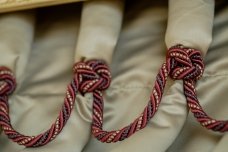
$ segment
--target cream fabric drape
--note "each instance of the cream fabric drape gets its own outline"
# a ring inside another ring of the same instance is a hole
[[[0,20],[0,55],[0,64],[11,67],[16,74],[18,85],[16,92],[10,97],[10,114],[14,128],[25,134],[34,135],[46,130],[55,119],[63,101],[65,88],[72,78],[72,66],[75,61],[74,57],[81,53],[80,45],[81,29],[81,12],[85,14],[81,3],[41,9],[36,12],[25,11],[1,15]],[[25,148],[12,142],[2,133],[0,137],[0,152],[7,152],[93,152],[149,152],[153,151],[158,152],[194,152],[225,152],[227,148],[227,134],[215,133],[202,128],[188,112],[185,99],[183,95],[182,82],[169,80],[165,93],[158,111],[147,127],[126,140],[113,144],[103,144],[92,137],[90,133],[92,99],[89,93],[84,97],[78,95],[74,111],[62,133],[52,142],[42,147],[33,149]],[[120,25],[115,23],[116,33],[101,33],[96,35],[97,39],[107,36],[114,35],[116,38],[110,50],[114,50],[112,60],[108,61],[112,72],[112,83],[109,89],[105,92],[104,129],[109,130],[120,128],[128,124],[141,113],[148,100],[158,70],[165,59],[166,52],[165,35],[167,40],[167,34],[170,29],[166,32],[168,16],[168,1],[156,1],[145,0],[141,1],[126,1],[122,29],[118,32]],[[226,89],[228,85],[227,73],[228,57],[228,40],[227,36],[228,32],[227,23],[228,7],[225,3],[216,7],[216,13],[213,28],[213,40],[206,55],[208,46],[204,47],[206,68],[203,78],[198,82],[197,91],[200,101],[207,112],[215,118],[226,119],[228,112]],[[211,38],[211,32],[203,36],[205,41],[209,46]],[[99,49],[88,53],[96,55],[108,49]],[[211,1],[201,1],[209,5],[202,5],[210,7],[213,13]],[[120,13],[114,13],[117,18],[118,24],[121,19]],[[115,10],[120,11],[123,5],[117,6]],[[112,53],[107,53],[107,60],[109,60]],[[208,24],[203,30],[211,30]],[[88,42],[87,48],[93,43]],[[189,24],[185,26],[191,28]],[[209,12],[205,14],[214,14]]]
[[[212,40],[212,31],[214,16],[214,0],[207,0],[203,1],[199,0],[169,0],[169,4],[168,23],[166,34],[166,44],[168,48],[177,44],[178,43],[182,44],[189,47],[193,47],[197,49],[201,50],[202,54],[205,55],[209,47]]]
[[[1,65],[4,66],[8,67],[14,71],[17,69],[17,74],[19,78],[20,79],[23,74],[24,68],[28,61],[28,56],[31,49],[31,45],[33,40],[34,30],[34,12],[31,11],[26,14],[24,13],[19,13],[3,15],[0,15],[0,49],[5,51],[0,55],[0,57]],[[22,65],[19,67],[17,67],[17,63],[19,63]],[[20,54],[24,54],[21,57]],[[1,132],[1,126],[0,128],[0,134]],[[17,33],[17,35],[14,34]],[[13,44],[15,45],[10,45]]]
[[[80,61],[84,56],[87,60],[92,59],[101,59],[105,61],[110,64],[112,57],[118,38],[120,30],[122,24],[123,10],[124,2],[121,0],[101,0],[97,1],[92,1],[84,2],[83,4],[81,21],[77,44],[76,46],[75,61],[76,62]]]

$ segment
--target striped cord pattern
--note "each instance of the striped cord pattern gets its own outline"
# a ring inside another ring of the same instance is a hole
[[[108,143],[121,141],[129,137],[146,126],[149,121],[155,114],[161,101],[168,75],[175,80],[183,80],[184,93],[186,97],[189,108],[201,125],[212,130],[222,132],[228,131],[228,121],[216,120],[208,116],[203,110],[197,98],[195,87],[196,81],[201,78],[204,70],[204,66],[200,51],[195,49],[187,48],[181,45],[176,45],[168,50],[166,62],[163,63],[156,77],[155,84],[152,90],[148,104],[140,115],[133,122],[119,130],[109,131],[105,131],[102,129],[103,125],[103,106],[104,108],[102,93],[105,90],[110,86],[111,80],[111,75],[107,66],[104,61],[98,60],[91,60],[84,62],[79,62],[74,65],[74,77],[72,81],[68,86],[64,103],[58,117],[49,130],[37,136],[26,136],[21,134],[14,130],[11,124],[9,114],[8,96],[13,92],[16,86],[16,81],[11,71],[5,67],[0,67],[0,124],[8,137],[19,144],[28,147],[38,147],[46,144],[52,140],[60,133],[70,116],[75,100],[77,91],[83,95],[89,92],[93,93],[93,107],[92,128],[92,132],[95,137],[102,142]]]
[[[111,82],[111,75],[107,66],[104,62],[96,60],[92,60],[90,61],[77,63],[74,69],[76,76],[79,80],[79,91],[83,94],[89,92],[93,93],[93,103],[92,132],[95,137],[102,142],[106,142],[107,143],[120,141],[131,136],[131,135],[145,127],[149,120],[153,117],[157,110],[161,100],[166,81],[168,76],[168,72],[166,67],[166,63],[163,64],[156,78],[156,82],[151,94],[150,99],[147,105],[144,110],[139,117],[135,119],[132,123],[125,127],[119,130],[111,131],[106,131],[102,130],[103,118],[103,102],[102,91],[108,88]]]
[[[201,78],[204,70],[204,66],[202,57],[201,56],[200,51],[195,49],[187,48],[181,45],[176,45],[178,46],[171,47],[168,52],[169,52],[167,61],[168,65],[168,69],[170,77],[174,79],[183,79],[184,83],[183,82],[184,92],[187,100],[187,104],[190,110],[193,114],[194,116],[200,124],[208,129],[215,131],[223,132],[228,131],[228,121],[217,120],[212,118],[208,116],[201,106],[197,98],[197,96],[195,86],[197,80]]]
[[[136,118],[133,122],[126,126],[121,129],[110,131],[105,131],[102,129],[103,123],[103,106],[104,108],[102,93],[103,90],[107,89],[111,82],[111,78],[109,70],[107,66],[104,62],[95,60],[80,63],[76,64],[75,68],[75,72],[76,76],[80,78],[79,86],[79,90],[83,95],[87,92],[93,92],[93,110],[92,133],[99,141],[107,143],[115,142],[124,140],[132,135],[136,132],[144,128],[152,117],[153,117],[157,110],[161,100],[168,76],[175,80],[184,80],[184,93],[186,97],[188,105],[194,115],[201,124],[207,128],[212,130],[217,131],[223,132],[228,130],[227,121],[220,121],[210,118],[203,110],[198,101],[195,90],[195,85],[196,81],[202,77],[204,69],[203,61],[199,50],[187,48],[181,45],[177,45],[168,49],[167,59],[160,69],[156,77],[155,84],[152,90],[148,104],[138,118]],[[77,66],[80,65],[81,67]]]
[[[9,114],[9,108],[8,97],[14,90],[16,86],[16,81],[13,75],[13,74],[8,68],[4,67],[0,67],[0,125],[7,136],[15,142],[19,144],[19,145],[23,145],[27,147],[37,147],[42,146],[48,143],[54,139],[56,138],[56,137],[62,130],[70,116],[72,109],[73,109],[76,96],[77,89],[78,87],[77,80],[74,79],[67,87],[66,95],[64,99],[64,103],[60,112],[56,120],[55,121],[47,131],[36,136],[29,136],[23,135],[18,132],[12,127]]]

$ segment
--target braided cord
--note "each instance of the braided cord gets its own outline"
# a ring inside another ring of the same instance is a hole
[[[95,60],[91,60],[86,62],[80,62],[75,64],[74,69],[76,76],[79,80],[79,93],[84,94],[89,92],[93,93],[93,107],[92,128],[92,132],[95,137],[102,142],[106,142],[107,143],[120,141],[125,139],[129,137],[136,132],[144,128],[152,117],[153,117],[157,110],[161,100],[164,90],[168,75],[167,66],[165,62],[160,69],[155,82],[155,86],[154,86],[148,103],[139,117],[135,119],[132,123],[125,127],[121,129],[112,131],[105,131],[102,129],[103,123],[103,102],[102,91],[108,88],[111,82],[111,75],[107,66],[103,61]]]
[[[199,51],[195,49],[187,48],[181,45],[176,45],[168,50],[167,58],[160,69],[156,77],[155,84],[152,90],[148,104],[140,115],[133,122],[119,130],[109,131],[105,131],[102,129],[103,125],[103,109],[104,105],[103,101],[102,92],[110,86],[111,82],[111,75],[107,66],[104,61],[98,60],[91,60],[84,62],[79,62],[75,64],[73,69],[75,74],[73,80],[67,87],[66,95],[64,99],[64,103],[58,117],[49,130],[37,136],[26,136],[21,134],[14,130],[11,124],[9,114],[8,96],[13,92],[16,86],[16,81],[11,71],[5,67],[0,67],[0,125],[8,137],[19,144],[28,147],[35,147],[42,146],[53,140],[61,131],[69,118],[74,105],[77,91],[83,95],[89,92],[93,93],[93,105],[92,128],[92,132],[95,137],[102,142],[108,143],[121,141],[129,137],[146,126],[150,119],[154,116],[158,109],[159,104],[160,104],[168,76],[175,80],[183,80],[184,93],[187,100],[187,104],[197,120],[205,127],[212,130],[222,132],[228,131],[228,121],[216,120],[208,116],[203,110],[197,98],[195,87],[196,81],[202,77],[204,69],[203,60]]]
[[[191,80],[185,80],[184,83],[184,93],[186,97],[188,106],[191,111],[192,112],[194,116],[200,124],[208,129],[215,131],[221,132],[225,132],[228,131],[228,121],[226,120],[218,120],[214,119],[207,115],[207,114],[203,109],[200,104],[197,98],[196,92],[195,89],[195,82]]]
[[[195,49],[186,48],[181,45],[177,45],[170,48],[168,51],[166,62],[162,65],[156,78],[154,86],[151,93],[149,102],[139,117],[134,120],[133,122],[119,130],[108,131],[102,130],[103,124],[103,106],[104,108],[102,93],[105,89],[107,89],[111,82],[111,78],[110,73],[107,66],[104,62],[97,60],[92,60],[90,61],[77,63],[75,66],[75,74],[80,77],[79,86],[79,91],[83,94],[89,92],[93,92],[93,111],[92,132],[95,137],[102,142],[109,143],[114,142],[121,141],[129,137],[136,132],[144,128],[152,117],[153,117],[157,110],[161,100],[168,75],[175,80],[183,80],[184,93],[186,97],[188,105],[191,111],[200,123],[207,128],[212,130],[217,131],[223,132],[228,130],[228,125],[227,121],[221,121],[210,118],[203,110],[199,103],[196,95],[195,86],[196,81],[201,78],[204,70],[203,60],[199,51]]]
[[[93,96],[94,100],[93,105],[93,117],[92,128],[92,132],[95,137],[102,142],[106,142],[107,143],[121,141],[129,137],[135,133],[136,132],[144,128],[152,117],[153,117],[157,110],[161,100],[166,82],[168,74],[167,75],[166,64],[163,64],[163,65],[158,74],[156,78],[155,85],[152,90],[152,91],[149,102],[142,112],[139,117],[135,119],[132,123],[125,127],[121,129],[112,131],[103,131],[102,129],[103,115],[103,102],[102,93],[99,91],[94,91]]]
[[[169,53],[171,58],[169,58],[170,62],[169,63],[173,65],[168,66],[173,68],[171,69],[170,70],[170,77],[174,79],[183,79],[184,83],[183,82],[184,92],[187,100],[187,104],[190,110],[193,114],[194,116],[200,124],[208,129],[215,131],[222,132],[228,131],[228,121],[221,120],[217,120],[210,117],[209,117],[203,109],[198,100],[197,97],[195,86],[197,80],[201,78],[203,73],[204,67],[203,60],[199,51],[195,49],[186,48],[180,45],[178,45],[169,49]]]
[[[18,132],[12,127],[10,119],[9,112],[8,95],[10,95],[14,90],[16,86],[16,81],[14,77],[13,78],[13,74],[8,68],[4,67],[0,67],[0,125],[4,131],[4,132],[8,137],[9,138],[20,145],[23,145],[27,147],[35,147],[42,146],[48,143],[54,139],[55,139],[57,135],[61,132],[66,123],[69,118],[75,102],[76,94],[78,86],[77,79],[74,79],[67,87],[66,95],[64,99],[64,103],[60,112],[56,120],[55,121],[47,131],[36,136],[29,136],[23,135]]]

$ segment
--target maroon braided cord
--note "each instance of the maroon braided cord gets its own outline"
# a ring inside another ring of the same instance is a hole
[[[36,136],[29,136],[23,135],[16,131],[14,129],[11,124],[10,118],[9,115],[9,110],[8,97],[14,90],[16,86],[16,81],[12,73],[8,68],[4,67],[0,67],[0,125],[3,129],[6,135],[15,142],[16,142],[21,145],[23,145],[27,147],[35,147],[42,146],[48,143],[54,139],[62,130],[70,116],[72,110],[75,102],[76,94],[78,86],[77,79],[74,79],[67,87],[66,95],[64,99],[64,103],[60,112],[59,111],[59,115],[56,120],[47,131],[43,133]]]
[[[185,48],[181,45],[176,46],[172,47],[168,50],[167,60],[162,66],[159,71],[158,75],[156,77],[155,86],[153,87],[149,102],[139,117],[135,119],[132,123],[125,127],[121,129],[112,131],[105,131],[102,129],[103,121],[103,102],[102,91],[106,89],[111,83],[111,78],[109,70],[107,66],[104,62],[95,60],[85,62],[81,62],[76,64],[74,69],[77,77],[80,77],[79,86],[79,91],[83,94],[88,92],[92,92],[94,100],[93,105],[93,113],[92,132],[95,137],[102,142],[106,142],[107,143],[120,141],[125,139],[129,137],[136,132],[144,128],[147,124],[149,120],[153,117],[156,112],[161,101],[162,96],[168,75],[175,80],[180,79],[184,79],[184,93],[186,97],[189,107],[199,122],[204,126],[209,129],[222,132],[228,130],[228,121],[218,121],[207,116],[207,115],[203,110],[198,101],[195,91],[195,81],[202,77],[204,66],[200,51],[195,49]]]
[[[110,131],[110,132],[102,130],[103,118],[103,100],[101,91],[107,88],[110,84],[111,80],[111,76],[107,66],[102,61],[92,60],[93,61],[81,62],[76,64],[74,69],[77,77],[80,77],[79,86],[79,91],[83,94],[89,92],[93,92],[93,113],[92,132],[97,139],[103,142],[114,142],[118,141],[123,140],[131,135],[135,132],[145,127],[148,122],[153,116],[157,110],[162,96],[168,74],[167,75],[166,65],[164,63],[157,76],[157,81],[155,82],[155,86],[152,92],[151,98],[147,106],[142,113],[134,122],[127,126],[122,129],[114,131]]]
[[[217,120],[212,118],[208,116],[204,110],[202,108],[197,98],[196,90],[195,89],[195,85],[197,80],[202,77],[204,66],[200,51],[199,51],[195,49],[186,48],[181,45],[177,45],[169,49],[169,58],[167,62],[171,65],[167,67],[172,67],[172,70],[171,68],[169,69],[170,73],[170,77],[174,79],[183,79],[184,83],[183,85],[184,87],[184,93],[186,97],[188,106],[193,114],[194,116],[200,124],[208,129],[215,131],[223,132],[228,131],[228,121]]]
[[[185,48],[181,45],[177,45],[168,50],[167,60],[160,69],[158,74],[148,103],[141,115],[137,118],[129,125],[121,129],[113,131],[102,131],[103,119],[103,104],[102,91],[108,88],[111,82],[111,75],[107,66],[103,61],[96,60],[92,60],[85,62],[77,62],[74,67],[75,76],[72,82],[68,85],[67,92],[62,109],[56,121],[49,130],[44,133],[37,136],[25,136],[20,134],[13,129],[10,123],[8,103],[8,96],[13,92],[16,82],[10,70],[4,67],[0,67],[0,124],[3,128],[4,131],[9,138],[18,143],[30,147],[35,147],[45,145],[56,137],[61,131],[69,117],[75,101],[75,96],[78,91],[82,94],[92,91],[94,100],[93,105],[93,113],[92,132],[96,138],[102,142],[107,142],[107,143],[120,141],[126,139],[136,132],[144,128],[148,122],[155,114],[161,101],[162,96],[168,75],[174,79],[184,79],[184,93],[186,97],[189,108],[200,123],[207,128],[212,130],[221,132],[228,131],[228,121],[221,121],[210,118],[202,109],[197,98],[195,88],[196,80],[200,78],[203,74],[204,66],[200,51],[195,49]]]

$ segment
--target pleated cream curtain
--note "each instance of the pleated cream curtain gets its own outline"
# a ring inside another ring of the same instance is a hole
[[[215,4],[213,0],[174,0],[158,2],[146,0],[134,2],[117,0],[104,1],[93,0],[69,5],[17,12],[13,12],[0,15],[0,64],[11,68],[15,73],[17,80],[17,88],[10,100],[10,114],[13,126],[22,133],[30,135],[36,135],[46,130],[55,119],[62,104],[66,86],[72,77],[72,65],[83,57],[87,59],[99,58],[105,60],[110,66],[112,73],[112,86],[105,92],[104,129],[109,130],[121,128],[133,121],[142,111],[148,100],[158,70],[165,59],[166,49],[178,43],[201,50],[205,57],[206,69],[204,76],[199,82],[197,88],[199,98],[208,113],[217,118],[225,119],[227,115],[226,92],[228,56],[226,49],[228,43],[227,34],[228,30],[227,23],[228,7],[223,8],[214,18],[214,10]],[[192,151],[201,152],[225,152],[227,148],[226,140],[227,134],[213,133],[200,126],[188,111],[183,93],[182,82],[169,80],[165,93],[158,111],[147,127],[126,140],[113,144],[102,144],[91,136],[91,111],[92,99],[89,93],[85,97],[78,95],[74,111],[62,133],[52,142],[42,147],[33,149],[25,148],[14,143],[1,132],[0,139],[0,151],[5,152],[54,152],[58,151],[75,152],[136,152],[140,151],[147,152],[155,151],[160,152],[164,151],[173,152],[188,152]],[[214,31],[212,38],[212,26]]]

